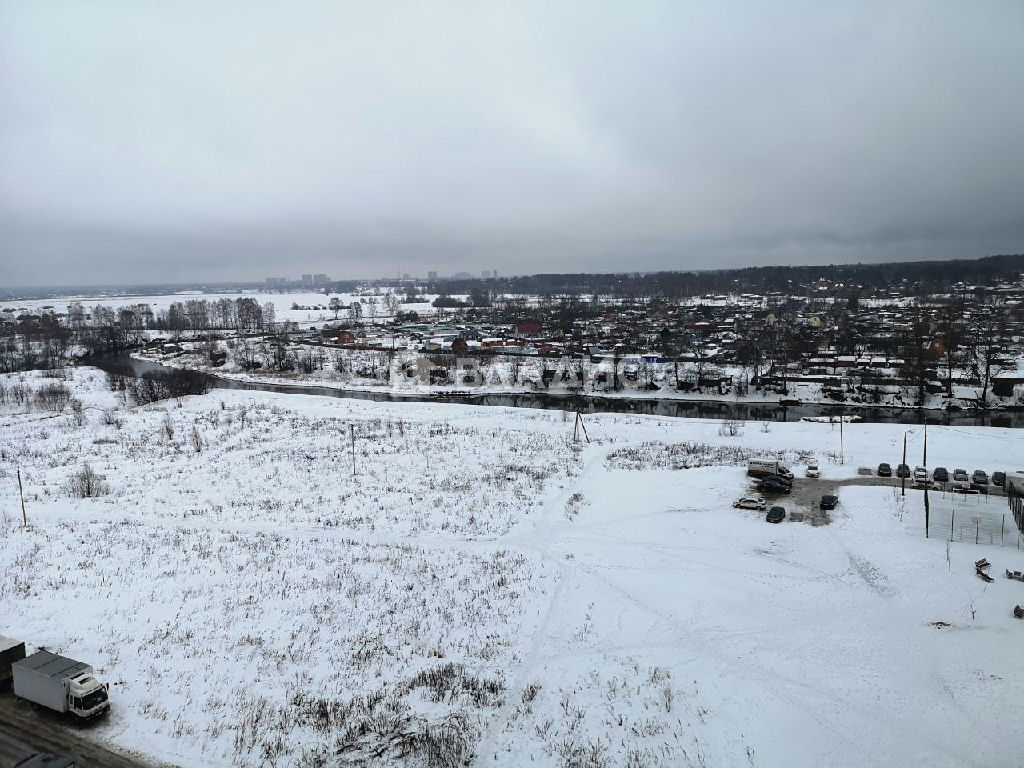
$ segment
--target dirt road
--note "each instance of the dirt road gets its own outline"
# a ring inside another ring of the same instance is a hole
[[[9,690],[0,695],[0,766],[9,766],[35,752],[49,752],[75,758],[76,764],[82,768],[155,768],[155,764],[140,758],[116,752],[90,739],[90,726],[77,724],[45,709],[35,709],[30,705],[15,698]]]

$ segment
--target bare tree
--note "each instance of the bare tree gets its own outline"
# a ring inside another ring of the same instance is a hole
[[[962,300],[957,297],[942,307],[938,314],[937,321],[937,332],[942,344],[942,352],[946,370],[946,391],[948,396],[952,397],[953,371],[959,360],[959,352],[965,341],[964,314],[964,306]]]
[[[973,351],[982,389],[978,402],[984,407],[988,405],[988,394],[991,383],[992,376],[1001,370],[1007,335],[1006,313],[1005,308],[999,305],[988,305],[981,314],[976,326]]]

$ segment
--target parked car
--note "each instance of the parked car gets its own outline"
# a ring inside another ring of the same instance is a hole
[[[838,497],[834,495],[828,494],[822,496],[819,506],[821,510],[834,510],[838,503]]]
[[[766,516],[766,521],[770,523],[780,523],[785,519],[786,513],[784,508],[780,506],[773,506],[768,512]]]
[[[763,493],[790,494],[792,489],[792,484],[779,477],[769,476],[761,480],[756,486],[757,490]]]
[[[765,510],[767,506],[766,500],[762,497],[757,497],[747,496],[739,499],[732,505],[736,508],[758,510]]]
[[[806,467],[805,473],[806,478],[820,478],[820,472],[817,464],[811,464]]]
[[[891,466],[887,463],[884,462],[879,464],[877,474],[881,477],[891,477],[892,473]]]
[[[949,481],[949,474],[947,469],[943,467],[936,467],[933,473],[933,480],[942,483]]]
[[[1001,488],[1005,486],[1006,478],[1005,472],[1001,471],[994,471],[991,476],[991,480],[992,484]]]
[[[907,478],[911,477],[911,472],[910,467],[906,464],[902,463],[898,465],[896,472],[896,476],[900,478]]]
[[[975,488],[970,487],[969,484],[961,482],[955,482],[952,488],[952,492],[968,495],[975,495],[981,492]]]
[[[989,481],[987,473],[983,470],[977,469],[973,472],[972,479],[973,483],[983,484],[987,485]]]
[[[913,477],[916,482],[924,483],[928,481],[929,475],[927,468],[919,466],[915,468]]]
[[[967,474],[965,469],[959,468],[955,468],[953,474],[953,478],[954,482],[958,482],[965,483],[969,482],[969,478]]]

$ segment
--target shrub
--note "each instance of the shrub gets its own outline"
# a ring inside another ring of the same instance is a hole
[[[35,399],[41,409],[57,412],[64,410],[71,397],[71,390],[64,384],[56,381],[47,384],[40,388],[35,394]]]
[[[69,478],[67,489],[70,494],[79,498],[87,498],[101,496],[110,493],[110,487],[103,476],[96,473],[88,463],[84,463],[81,469]]]

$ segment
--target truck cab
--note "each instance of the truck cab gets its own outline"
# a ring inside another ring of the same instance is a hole
[[[82,719],[88,719],[99,715],[109,709],[107,686],[99,682],[89,673],[84,673],[68,681],[68,710],[73,714]]]

